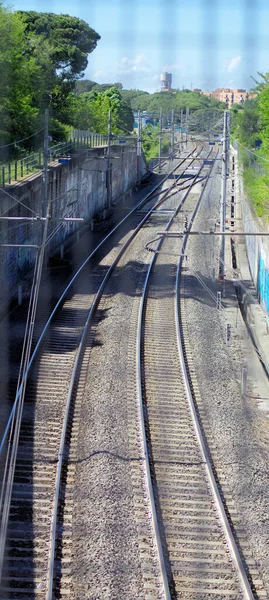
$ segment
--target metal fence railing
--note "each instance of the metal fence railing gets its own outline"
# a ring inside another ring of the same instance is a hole
[[[30,154],[22,158],[0,166],[0,187],[4,187],[20,180],[43,169],[44,163],[44,152],[41,148],[38,152]],[[49,158],[50,162],[54,161],[61,157],[65,157],[78,149],[106,146],[107,144],[107,136],[102,134],[98,134],[90,132],[85,132],[75,131],[71,139],[50,146],[49,151]]]

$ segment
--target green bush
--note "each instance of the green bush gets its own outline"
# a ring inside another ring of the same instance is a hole
[[[264,217],[269,219],[269,169],[265,167],[265,171],[263,175],[257,172],[255,168],[249,166],[244,168],[243,174],[243,178],[246,191],[252,203],[256,213],[260,217]]]

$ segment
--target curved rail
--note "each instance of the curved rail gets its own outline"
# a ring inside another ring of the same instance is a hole
[[[46,600],[52,600],[53,596],[54,560],[56,536],[57,524],[57,516],[60,490],[61,476],[65,443],[71,400],[78,369],[82,355],[85,340],[88,330],[88,328],[99,302],[105,286],[111,274],[122,256],[134,238],[156,208],[164,201],[166,196],[174,185],[166,190],[163,197],[151,208],[126,241],[106,273],[96,294],[86,320],[82,333],[81,338],[77,352],[69,388],[65,414],[62,431],[61,442],[58,457],[57,475],[56,479],[52,525],[51,530],[51,544],[49,560],[47,584],[47,593]],[[188,192],[184,196],[185,199]],[[167,596],[167,600],[171,597]],[[180,209],[178,208],[175,213]]]
[[[118,261],[132,240],[156,207],[161,204],[176,182],[166,190],[164,197],[156,202],[152,208],[142,220],[130,236],[127,241],[121,249],[116,259],[107,272],[91,307],[79,346],[76,357],[71,381],[69,389],[65,415],[61,437],[60,450],[58,456],[58,466],[55,489],[55,496],[54,507],[51,531],[51,544],[49,560],[49,565],[47,581],[47,599],[52,598],[53,579],[55,544],[55,539],[57,520],[57,510],[61,478],[61,472],[68,419],[72,393],[76,376],[76,372],[80,359],[88,325],[95,309],[108,278],[115,267]],[[60,298],[49,318],[37,343],[28,365],[28,369],[25,377],[25,381],[38,349],[50,323],[58,308],[67,292],[85,265],[101,246],[119,227],[132,214],[149,199],[155,190],[169,177],[170,173],[168,175],[144,198],[128,214],[98,245],[80,267]],[[10,417],[10,421],[13,417],[15,408],[20,396],[21,386],[17,391],[15,402]],[[187,160],[190,159],[193,150],[187,157],[175,166],[171,172],[173,172]],[[3,439],[0,452],[2,450],[5,440]],[[7,424],[6,433],[8,433]],[[194,157],[191,161],[195,160]]]
[[[138,210],[149,200],[151,195],[164,183],[175,170],[191,157],[192,153],[196,150],[196,146],[192,151],[169,172],[139,203],[109,232],[99,243],[82,264],[76,272],[60,297],[47,321],[39,338],[30,359],[27,370],[24,376],[24,380],[27,376],[38,349],[54,316],[69,290],[86,265],[95,255],[98,251],[117,230]],[[22,390],[22,384],[17,391],[13,405],[2,439],[0,446],[0,456],[3,450],[16,406]],[[173,183],[170,189],[176,184]],[[158,202],[154,208],[159,204]]]
[[[171,594],[167,576],[167,572],[163,550],[156,509],[150,469],[149,457],[148,452],[146,434],[143,401],[141,362],[142,362],[141,352],[143,332],[143,319],[150,276],[156,259],[156,256],[163,242],[163,238],[161,238],[158,244],[149,266],[140,303],[138,319],[137,340],[136,360],[137,368],[137,383],[140,431],[143,456],[145,462],[146,482],[151,510],[152,525],[155,536],[158,557],[160,568],[162,583],[165,596],[165,600],[171,600]],[[192,188],[192,185],[184,195],[178,207],[176,208],[167,225],[164,231],[168,231],[189,193]],[[194,179],[193,186],[203,167],[201,166]]]
[[[183,238],[181,254],[178,263],[176,280],[175,315],[177,334],[178,348],[181,366],[184,377],[184,384],[188,403],[193,423],[201,453],[211,490],[229,549],[231,555],[237,572],[245,600],[255,600],[240,554],[229,523],[221,497],[213,472],[208,451],[200,425],[191,390],[187,368],[184,357],[183,346],[183,339],[180,318],[180,278],[184,255],[188,237],[188,231],[187,231]],[[189,224],[188,230],[191,230],[192,225],[200,204],[205,188],[203,188]],[[212,165],[210,173],[214,169]]]

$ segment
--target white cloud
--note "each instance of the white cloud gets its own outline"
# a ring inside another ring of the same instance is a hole
[[[143,54],[139,54],[141,55],[137,55],[134,59],[124,56],[119,62],[117,66],[118,66],[119,74],[124,75],[125,75],[136,72],[137,73],[149,73],[151,70],[148,65],[145,57]]]
[[[107,77],[108,75],[108,73],[102,70],[99,70],[95,72],[93,76],[94,76],[94,78],[102,79]]]
[[[236,56],[238,57],[234,57],[229,63],[227,68],[228,72],[232,72],[233,70],[237,69],[241,61],[241,56]]]
[[[167,64],[163,66],[163,72],[169,72],[175,70],[180,69],[182,65],[178,64]]]

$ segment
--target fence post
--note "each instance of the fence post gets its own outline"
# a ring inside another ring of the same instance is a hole
[[[5,185],[5,168],[3,165],[2,170],[2,186],[4,189]]]
[[[11,182],[11,165],[9,162],[8,167],[8,181],[10,185]]]
[[[17,176],[17,172],[18,168],[17,159],[15,162],[15,175],[14,176],[16,182],[18,178]]]
[[[21,177],[23,177],[23,159],[20,160],[21,166],[20,164],[21,168],[21,170],[20,168],[21,172]]]
[[[26,156],[26,172],[28,175],[29,169],[28,156],[27,158]]]

